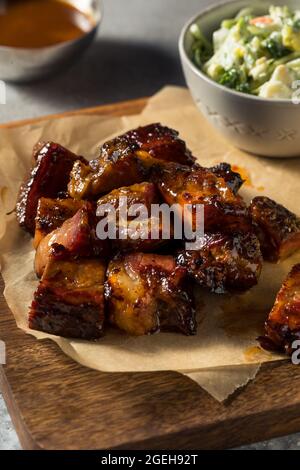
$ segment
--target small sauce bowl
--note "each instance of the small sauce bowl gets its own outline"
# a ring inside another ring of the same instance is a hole
[[[81,56],[94,39],[102,18],[102,4],[101,0],[65,0],[65,2],[74,7],[88,17],[91,21],[91,29],[83,34],[79,38],[59,43],[51,46],[35,48],[26,48],[3,46],[0,45],[0,80],[4,81],[24,83],[48,77],[58,71],[62,68],[70,65]]]

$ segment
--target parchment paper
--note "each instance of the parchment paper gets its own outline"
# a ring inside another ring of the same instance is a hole
[[[203,165],[211,165],[223,161],[238,165],[248,181],[241,192],[248,201],[254,196],[266,194],[299,214],[299,177],[300,159],[274,160],[261,158],[249,155],[232,147],[217,135],[195,107],[186,88],[167,87],[153,97],[141,115],[110,119],[94,116],[73,116],[10,129],[0,129],[0,245],[2,276],[5,282],[5,297],[19,327],[39,339],[49,338],[56,342],[64,352],[83,365],[102,371],[113,372],[174,370],[186,375],[200,385],[219,401],[223,400],[237,388],[244,385],[255,376],[262,362],[282,360],[282,356],[265,352],[258,348],[256,338],[263,330],[263,323],[272,305],[283,280],[293,265],[300,261],[300,252],[279,265],[265,264],[259,285],[244,295],[238,296],[215,296],[198,289],[199,319],[198,333],[195,338],[172,334],[162,334],[136,338],[111,330],[97,343],[62,338],[27,329],[28,310],[37,282],[33,269],[34,253],[31,238],[18,227],[14,214],[4,215],[14,209],[17,191],[26,171],[30,167],[32,147],[39,140],[53,140],[88,158],[96,157],[100,144],[111,137],[136,126],[158,121],[179,130],[182,137]]]

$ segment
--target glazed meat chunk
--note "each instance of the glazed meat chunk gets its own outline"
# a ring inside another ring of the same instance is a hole
[[[195,160],[183,141],[178,138],[178,133],[171,129],[164,127],[158,124],[148,126],[139,128],[117,137],[107,142],[102,146],[99,158],[90,162],[90,164],[86,165],[78,161],[73,168],[69,185],[69,193],[73,198],[82,199],[93,199],[100,195],[122,186],[127,186],[147,180],[150,169],[156,159],[168,161],[174,161],[188,165],[192,165]]]
[[[265,337],[260,338],[261,345],[266,349],[284,351],[291,354],[293,350],[292,345],[295,340],[300,340],[300,264],[297,264],[291,271],[277,296],[274,307],[270,313],[265,325]]]
[[[281,205],[266,197],[255,197],[251,203],[250,208],[250,213],[253,220],[256,231],[261,244],[261,249],[265,260],[272,262],[276,262],[290,256],[296,251],[300,249],[300,218]]]
[[[101,260],[95,260],[61,261],[49,258],[45,271],[34,296],[29,315],[29,328],[64,337],[87,339],[96,339],[102,336],[105,318],[104,299],[104,286],[106,266],[105,262]]]
[[[156,182],[165,201],[170,205],[177,204],[181,208],[179,216],[182,216],[183,209],[185,205],[192,205],[193,209],[198,205],[204,205],[204,231],[215,231],[222,227],[222,231],[235,231],[233,230],[247,231],[251,230],[251,223],[246,205],[240,196],[234,194],[223,179],[218,177],[209,170],[198,166],[191,169],[187,167],[175,164],[167,165],[156,165],[152,172],[152,179]],[[191,214],[189,223],[194,231],[197,227],[194,210]]]
[[[177,263],[181,266],[186,267],[190,276],[202,287],[208,288],[212,293],[223,294],[230,292],[241,292],[246,291],[256,285],[260,276],[262,267],[262,259],[259,242],[256,236],[251,233],[241,233],[237,232],[232,234],[214,233],[216,234],[206,234],[203,240],[201,249],[193,251],[180,251],[177,257]]]
[[[87,199],[92,200],[119,187],[131,185],[142,182],[147,179],[149,171],[148,167],[144,166],[143,162],[135,153],[132,149],[126,147],[127,143],[118,142],[117,148],[113,154],[111,160],[101,161],[101,165],[97,163],[97,168],[90,166],[96,163],[92,161],[90,165],[79,161],[75,163],[71,172],[68,190],[71,197],[75,199]]]
[[[60,199],[40,198],[38,202],[37,213],[35,220],[35,227],[34,246],[36,249],[41,240],[48,234],[59,227],[68,219],[75,215],[75,214],[80,208],[84,206],[85,201],[77,201],[73,199]]]
[[[62,226],[50,233],[40,241],[36,251],[35,260],[35,271],[39,278],[42,275],[45,267],[50,257],[54,257],[62,259],[94,257],[96,256],[107,257],[109,253],[109,246],[108,241],[98,239],[96,233],[96,225],[97,221],[93,207],[90,203],[87,203],[71,218],[65,221]]]
[[[175,260],[170,256],[136,253],[125,256],[118,257],[110,262],[107,274],[106,295],[108,303],[109,317],[112,324],[132,335],[140,336],[154,333],[160,331],[171,331],[178,332],[188,335],[196,334],[196,322],[192,296],[186,286],[186,270],[181,267],[176,267]]]
[[[186,146],[185,142],[179,138],[179,134],[176,130],[163,126],[158,123],[157,123],[146,126],[137,128],[125,134],[128,141],[138,146],[138,149],[147,153],[154,158],[166,161],[176,162],[185,165],[193,165],[196,160]]]
[[[35,219],[37,210],[38,202],[41,197],[56,198],[62,193],[66,193],[71,170],[76,160],[85,161],[82,157],[77,156],[60,145],[52,142],[43,144],[39,144],[36,148],[34,155],[34,164],[29,176],[25,182],[21,186],[16,207],[17,218],[20,225],[33,235],[35,228]]]
[[[135,205],[139,206],[143,205],[147,210],[149,216],[151,209],[151,204],[160,204],[160,195],[156,187],[153,183],[144,182],[139,184],[135,184],[131,186],[121,187],[112,191],[98,200],[97,205],[99,207],[108,204],[112,205],[115,209],[119,211],[122,200],[125,204],[125,197],[126,199],[128,208],[133,207]]]
[[[97,213],[99,217],[107,213],[106,217],[111,223],[115,231],[113,240],[111,240],[111,244],[114,250],[150,252],[159,247],[171,238],[171,229],[169,236],[164,239],[163,232],[162,221],[160,217],[151,217],[151,213],[152,205],[160,203],[160,195],[155,185],[152,183],[147,183],[136,184],[128,187],[124,187],[114,190],[105,196],[99,199],[97,205],[98,206]],[[110,207],[116,211],[111,212],[107,211]],[[152,233],[153,227],[157,232],[157,234]],[[105,226],[102,231],[105,232]],[[104,225],[105,219],[102,220]],[[137,216],[139,220],[135,220]]]
[[[227,184],[234,194],[237,194],[240,189],[244,183],[244,181],[240,174],[237,172],[233,171],[231,165],[227,163],[223,162],[218,165],[215,166],[210,168],[209,170],[219,178],[223,178]]]

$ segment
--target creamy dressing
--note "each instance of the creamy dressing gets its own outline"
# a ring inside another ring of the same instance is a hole
[[[212,45],[204,38],[197,23],[191,26],[191,33],[194,38],[192,52],[194,62],[211,78],[222,85],[237,91],[257,95],[264,98],[291,99],[297,87],[297,82],[300,78],[300,11],[292,11],[286,7],[276,7],[272,6],[266,15],[257,17],[251,9],[242,10],[235,18],[223,21],[220,28],[213,33]]]

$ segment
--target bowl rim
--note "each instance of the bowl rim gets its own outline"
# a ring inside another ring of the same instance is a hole
[[[181,31],[179,38],[179,50],[182,60],[184,60],[197,76],[201,78],[209,84],[216,86],[217,88],[237,97],[244,98],[244,99],[259,103],[272,104],[285,105],[289,105],[298,106],[292,99],[279,99],[265,98],[258,96],[240,92],[236,91],[218,83],[208,76],[193,63],[188,54],[184,45],[186,36],[192,24],[196,23],[198,19],[218,9],[231,4],[239,3],[241,0],[224,0],[219,3],[214,3],[208,7],[204,8],[200,12],[189,19],[184,25]]]
[[[74,44],[81,41],[90,35],[95,33],[99,27],[103,19],[104,9],[103,0],[97,0],[98,4],[98,10],[97,14],[89,15],[87,16],[92,16],[94,23],[91,29],[83,34],[83,35],[77,38],[42,47],[31,48],[21,47],[5,46],[0,44],[0,52],[14,52],[14,53],[18,52],[22,53],[27,52],[34,54],[40,53],[38,52],[52,51],[56,49],[62,49],[69,45]],[[81,13],[82,11],[77,8]]]

